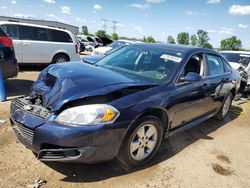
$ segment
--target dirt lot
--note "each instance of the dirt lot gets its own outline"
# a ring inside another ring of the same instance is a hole
[[[211,119],[185,132],[171,137],[163,142],[159,152],[150,164],[142,168],[127,172],[121,169],[115,161],[92,165],[56,163],[43,163],[37,160],[33,154],[17,141],[11,128],[9,121],[0,127],[0,187],[25,187],[41,177],[48,182],[41,187],[53,188],[56,187],[119,187],[165,187],[227,187],[250,188],[250,102],[237,106],[233,106],[229,117],[225,122],[221,122]],[[38,75],[38,71],[23,70],[19,75],[17,79],[8,80],[6,84],[9,100],[14,97],[28,94],[32,81],[36,79]],[[8,120],[8,114],[10,101],[0,103],[0,119]]]

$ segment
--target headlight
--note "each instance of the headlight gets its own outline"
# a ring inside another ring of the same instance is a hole
[[[92,105],[86,105],[75,107],[69,108],[60,113],[56,118],[55,121],[61,123],[71,124],[84,125],[88,125],[105,124],[112,123],[118,118],[119,114],[120,114],[118,110],[112,106],[104,104],[94,104]]]

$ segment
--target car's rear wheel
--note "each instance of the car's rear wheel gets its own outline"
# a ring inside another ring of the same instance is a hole
[[[69,61],[68,57],[66,55],[60,54],[56,54],[58,55],[55,55],[52,61],[53,64],[66,62]]]
[[[121,163],[123,167],[129,168],[142,165],[150,161],[157,151],[161,143],[163,135],[163,130],[161,121],[156,117],[154,116],[146,116],[139,121],[134,124],[128,132],[124,139],[122,146],[118,155],[118,159]]]
[[[228,114],[232,103],[233,97],[232,93],[230,92],[226,97],[220,110],[216,116],[215,115],[216,119],[220,120],[224,120]]]

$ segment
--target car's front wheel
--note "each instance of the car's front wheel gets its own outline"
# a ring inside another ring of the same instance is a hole
[[[150,161],[157,151],[161,143],[163,135],[163,130],[161,121],[156,117],[154,116],[146,116],[132,126],[125,137],[118,156],[118,159],[124,167],[128,168],[142,165]]]
[[[220,110],[218,113],[215,117],[216,119],[220,120],[224,120],[228,114],[232,103],[233,97],[232,93],[230,92],[226,97]]]

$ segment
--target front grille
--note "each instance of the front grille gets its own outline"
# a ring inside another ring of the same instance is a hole
[[[32,145],[33,141],[34,132],[33,130],[28,128],[17,122],[14,122],[14,124],[13,128],[25,139],[28,143]]]
[[[29,101],[23,98],[18,98],[13,100],[11,105],[14,105],[10,108],[14,108],[12,107],[15,106],[16,109],[21,109],[36,116],[40,117],[44,119],[47,119],[51,114],[51,112],[45,108],[43,107],[42,106],[29,104]]]

